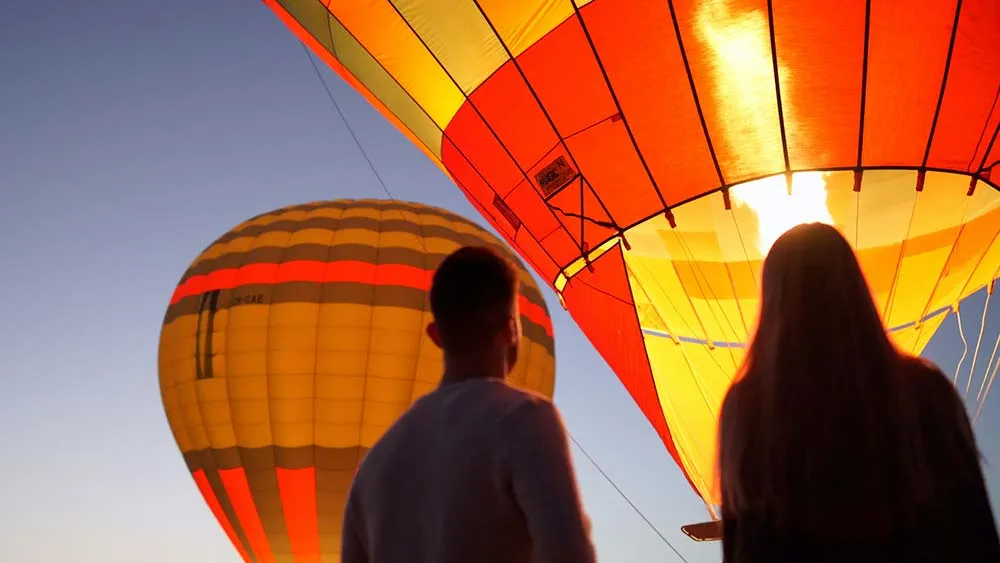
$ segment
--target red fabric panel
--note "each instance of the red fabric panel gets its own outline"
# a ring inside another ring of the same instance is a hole
[[[466,102],[461,107],[446,128],[448,139],[443,142],[446,147],[450,142],[460,147],[461,152],[470,163],[487,180],[494,190],[502,196],[509,192],[524,177],[515,162],[509,157],[500,143],[476,112],[472,105]]]
[[[791,168],[825,168],[855,164],[857,159],[864,49],[865,0],[840,0],[836,2],[776,2],[773,10],[775,42],[779,65],[781,96],[790,164]]]
[[[622,382],[638,406],[660,436],[671,455],[684,471],[665,419],[655,386],[624,263],[621,247],[617,246],[594,261],[594,272],[584,269],[570,280],[562,294],[573,318]]]
[[[488,209],[496,193],[492,188],[463,155],[466,147],[461,147],[461,151],[446,135],[442,142],[442,160],[455,181],[469,199],[492,225],[503,234],[513,236],[513,230],[504,220],[497,217],[498,213]]]
[[[539,242],[530,236],[523,228],[516,236],[516,248],[520,251],[521,255],[534,269],[536,273],[542,277],[542,281],[551,288],[559,272],[559,268],[555,263],[550,260]]]
[[[245,532],[251,547],[259,563],[275,563],[275,559],[270,547],[267,536],[262,524],[243,468],[220,470],[219,474],[222,480],[228,496],[241,526]]]
[[[505,199],[508,205],[514,210],[525,225],[537,236],[543,236],[560,227],[556,217],[533,185],[527,181],[522,181]]]
[[[619,226],[627,227],[663,209],[663,205],[649,179],[632,145],[622,120],[607,120],[586,130],[567,140],[568,147],[574,154],[583,174],[596,190]]]
[[[561,227],[544,236],[539,242],[543,246],[550,252],[555,259],[558,267],[560,270],[569,264],[581,255],[579,246],[567,232],[566,230]]]
[[[634,136],[669,206],[716,188],[719,180],[698,115],[668,7],[663,0],[615,0],[611,1],[596,1],[586,5],[581,11]]]
[[[922,162],[940,90],[955,11],[955,2],[922,2],[917,10],[911,0],[880,0],[872,2],[869,54],[869,77],[867,87],[863,155],[862,164],[866,166],[919,166]]]
[[[1000,3],[996,0],[964,0],[962,7],[945,93],[927,166],[960,170],[978,170],[988,139],[983,140],[985,130],[993,132],[1000,117],[1000,108],[994,109],[1000,84]]]
[[[582,215],[606,223],[611,221],[587,183],[583,183],[578,179],[573,181],[549,200],[552,205],[562,210],[566,214],[556,211],[556,215],[565,227],[577,244],[586,243],[588,249],[594,249],[610,237],[615,235],[619,231],[588,221],[583,221],[574,215]],[[581,194],[583,199],[581,208]]]
[[[617,112],[598,65],[577,18],[572,16],[518,57],[519,64],[554,122],[559,134],[566,137],[612,115]]]
[[[987,156],[985,165],[988,169],[992,165],[994,170],[991,177],[995,184],[1000,185],[1000,126],[998,126],[998,131],[994,133],[994,140],[991,152]]]
[[[512,61],[508,62],[498,70],[478,88],[471,96],[472,101],[490,124],[501,140],[524,170],[531,168],[548,151],[560,141]],[[460,137],[452,137],[458,142]],[[452,126],[448,125],[449,135]]]
[[[205,474],[204,470],[198,468],[192,475],[198,488],[214,516],[220,524],[226,534],[245,562],[250,562],[251,558],[237,534],[233,525],[227,517]]]
[[[295,563],[320,563],[320,554],[319,529],[316,498],[316,467],[297,469],[276,468],[283,514]]]

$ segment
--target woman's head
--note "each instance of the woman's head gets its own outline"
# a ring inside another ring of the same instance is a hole
[[[834,227],[817,223],[795,226],[776,241],[764,262],[758,323],[735,386],[724,403],[720,433],[720,464],[724,508],[757,511],[798,526],[828,528],[832,522],[845,522],[848,527],[877,525],[866,518],[884,522],[885,513],[867,508],[887,497],[895,466],[892,448],[899,417],[894,414],[894,379],[898,355],[888,336],[852,248]]]
[[[780,351],[786,355],[793,352],[814,359],[849,349],[885,354],[891,345],[853,249],[837,229],[823,223],[810,223],[797,226],[784,233],[773,245],[764,263],[761,284],[761,299],[757,330],[751,345],[752,356]]]

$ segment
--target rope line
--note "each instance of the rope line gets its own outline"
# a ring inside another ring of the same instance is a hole
[[[572,434],[567,431],[567,435],[574,444],[594,467],[615,490],[621,497],[640,517],[646,524],[670,549],[682,562],[688,563],[687,560],[659,530],[628,497],[615,482],[588,453]]]
[[[322,75],[312,55],[304,44],[300,43],[301,46],[324,90],[346,128],[365,159],[369,167],[385,192],[394,201],[396,199],[388,188],[382,177],[378,172],[367,152],[364,148],[355,132],[349,123]]]
[[[957,307],[955,310],[959,334],[963,344],[963,352],[957,364],[953,379],[956,387],[958,384],[959,373],[966,357],[968,352],[968,343],[965,336],[961,319],[960,311]],[[966,397],[968,396],[969,390],[969,386],[966,387]]]

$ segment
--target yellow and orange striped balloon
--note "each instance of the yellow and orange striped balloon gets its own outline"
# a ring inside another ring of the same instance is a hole
[[[434,269],[446,255],[464,245],[488,245],[516,263],[521,277],[521,310],[524,338],[522,353],[511,377],[512,384],[552,397],[554,389],[554,340],[548,310],[536,283],[509,249],[481,227],[450,212],[420,204],[378,200],[341,200],[290,207],[260,215],[232,229],[203,251],[184,274],[172,298],[162,328],[159,353],[160,386],[168,422],[201,494],[245,562],[264,563],[339,562],[342,513],[351,479],[365,452],[414,400],[436,387],[442,373],[442,354],[424,334],[430,316],[427,291]]]

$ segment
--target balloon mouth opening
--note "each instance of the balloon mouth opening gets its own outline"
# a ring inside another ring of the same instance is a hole
[[[812,171],[794,173],[789,176],[773,176],[744,183],[730,188],[729,193],[734,204],[749,209],[757,220],[754,244],[761,255],[765,256],[778,238],[784,233],[798,225],[817,222],[833,225],[835,224],[828,205],[828,195],[826,179],[829,173]]]

